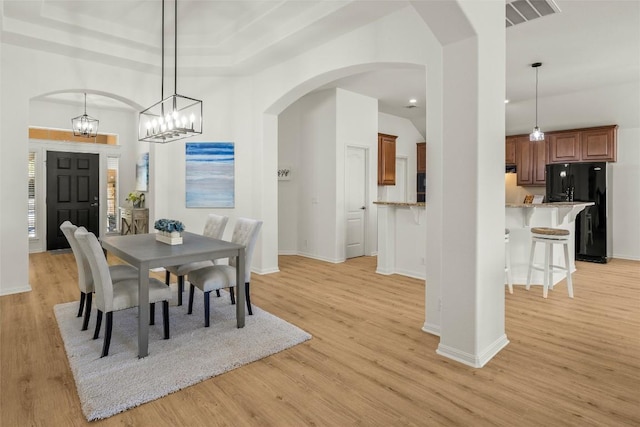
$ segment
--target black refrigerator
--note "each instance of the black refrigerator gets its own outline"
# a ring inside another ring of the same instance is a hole
[[[546,166],[546,196],[547,202],[592,202],[596,204],[587,207],[576,216],[575,227],[575,260],[606,263],[610,249],[607,219],[607,163],[603,162],[590,163],[550,164]]]

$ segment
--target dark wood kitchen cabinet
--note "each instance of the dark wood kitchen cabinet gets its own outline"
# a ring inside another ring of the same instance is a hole
[[[396,157],[396,142],[397,136],[378,133],[378,185],[395,185],[395,181],[396,173],[395,169]]]
[[[416,143],[417,149],[416,151],[417,155],[417,171],[418,173],[422,172],[426,172],[426,142]]]
[[[505,165],[516,165],[516,149],[517,137],[513,136],[506,137],[505,150]]]
[[[547,132],[547,137],[549,141],[549,163],[565,163],[598,161],[615,162],[617,159],[617,125],[552,132]]]
[[[518,136],[516,139],[516,157],[517,179],[517,185],[522,186],[544,186],[546,182],[547,146],[545,141],[529,141],[529,135],[525,136]]]

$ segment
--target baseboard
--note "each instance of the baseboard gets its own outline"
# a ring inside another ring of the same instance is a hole
[[[423,272],[422,275],[418,272],[406,270],[403,270],[399,269],[401,270],[396,270],[396,272],[394,273],[401,275],[417,279],[424,280],[426,279],[425,274],[426,276],[426,272]]]
[[[477,355],[470,354],[442,344],[441,342],[435,352],[438,354],[474,368],[482,368],[487,363],[501,350],[510,343],[505,334],[501,336],[481,353]]]
[[[440,325],[430,324],[426,322],[425,322],[423,326],[422,331],[436,336],[440,336]]]
[[[280,272],[279,268],[275,267],[271,267],[273,268],[259,269],[252,269],[252,273],[258,274],[259,275],[263,275],[276,273]]]
[[[629,255],[625,254],[615,254],[610,258],[617,259],[621,259],[635,261],[640,261],[640,256]]]
[[[345,262],[345,259],[333,259],[322,257],[316,255],[310,254],[303,252],[299,252],[297,255],[326,262],[337,264],[337,263],[341,263]]]
[[[9,289],[3,289],[1,293],[0,292],[0,296],[4,296],[14,294],[20,293],[29,292],[33,289],[31,287],[28,283],[26,286],[7,288]]]
[[[395,273],[392,271],[389,272],[384,270],[376,269],[375,273],[376,272],[377,274],[386,275],[390,275]]]
[[[278,255],[298,255],[298,252],[294,250],[279,250],[278,253]]]

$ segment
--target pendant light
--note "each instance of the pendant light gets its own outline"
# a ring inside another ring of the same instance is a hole
[[[202,101],[192,98],[177,94],[177,0],[174,1],[174,94],[164,99],[164,33],[165,11],[165,0],[162,0],[162,68],[161,101],[139,113],[139,123],[138,140],[159,143],[166,143],[190,137],[202,133]]]
[[[96,137],[98,132],[99,120],[87,115],[86,112],[86,93],[84,93],[84,114],[75,118],[71,119],[72,124],[72,128],[74,136],[79,136],[89,138]]]
[[[535,109],[536,113],[535,118],[535,126],[532,133],[530,135],[530,141],[542,141],[545,139],[544,134],[538,127],[538,69],[543,63],[537,62],[531,65],[532,68],[535,68],[536,72],[536,80],[535,103]]]

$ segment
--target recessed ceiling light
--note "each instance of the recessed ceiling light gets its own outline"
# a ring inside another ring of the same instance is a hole
[[[504,103],[507,104],[509,103],[509,100],[507,99],[505,99]]]
[[[415,99],[411,99],[408,101],[412,104],[418,103],[417,102],[417,100]]]

